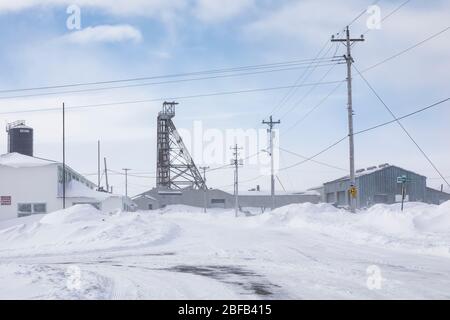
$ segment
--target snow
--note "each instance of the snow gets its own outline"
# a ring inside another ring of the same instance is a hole
[[[234,217],[234,210],[210,209],[204,214],[200,208],[177,205],[154,211],[103,213],[88,205],[80,205],[45,215],[38,215],[0,222],[0,298],[52,299],[277,299],[387,299],[450,298],[450,201],[439,206],[416,203],[407,203],[402,213],[398,205],[377,205],[367,210],[352,214],[327,204],[293,204],[264,214]],[[367,271],[370,266],[379,267],[382,275],[382,287],[376,291],[367,287],[368,276]],[[79,270],[80,284],[74,288],[68,283]]]
[[[49,160],[33,157],[32,157],[18,153],[8,153],[6,154],[0,155],[0,165],[16,168],[35,167],[45,166],[48,165],[55,164],[56,162]]]
[[[72,180],[69,184],[66,190],[66,197],[71,198],[76,198],[81,197],[92,198],[100,200],[104,200],[112,196],[117,196],[119,195],[114,195],[109,193],[96,191],[88,187],[84,184],[78,181],[74,180]]]

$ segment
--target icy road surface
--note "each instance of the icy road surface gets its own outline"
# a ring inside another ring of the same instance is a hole
[[[400,212],[398,206],[379,206],[353,215],[324,204],[316,205],[309,204],[293,205],[255,216],[243,215],[235,219],[233,211],[216,209],[204,214],[201,209],[179,206],[169,207],[163,210],[105,215],[88,206],[78,206],[54,213],[0,222],[0,299],[264,299],[407,299],[430,298],[450,299],[450,202],[437,206],[418,204],[408,204],[404,213]]]

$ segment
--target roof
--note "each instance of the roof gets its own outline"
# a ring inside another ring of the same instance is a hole
[[[8,153],[0,155],[0,166],[4,166],[14,168],[16,169],[21,168],[33,168],[46,166],[53,165],[62,165],[62,163],[57,161],[36,157],[25,155],[18,153]],[[66,164],[66,170],[73,173],[77,175],[88,183],[94,186],[95,184],[88,179],[71,168]]]
[[[104,192],[100,192],[92,189],[80,182],[75,180],[72,180],[68,185],[66,188],[66,197],[69,198],[80,198],[78,197],[87,198],[92,198],[100,200],[104,200],[110,197],[112,197],[116,196],[116,195]]]
[[[426,191],[428,192],[432,192],[444,194],[450,196],[450,193],[449,193],[444,190],[443,191],[427,186],[426,187]]]
[[[256,191],[239,191],[239,196],[270,196],[272,192],[268,191],[258,191],[254,190]],[[277,190],[275,193],[276,196],[288,195],[292,196],[299,195],[305,195],[306,193],[306,191],[300,192],[289,192],[281,191]]]
[[[357,178],[368,175],[390,168],[396,168],[400,169],[404,171],[410,172],[416,175],[426,178],[425,176],[416,173],[410,170],[407,170],[397,166],[388,164],[384,164],[382,165],[369,167],[366,169],[362,169],[356,170],[355,174],[355,178]],[[349,180],[349,175],[347,175],[340,178],[330,181],[323,183],[325,184],[337,182],[342,181]]]
[[[19,153],[8,153],[6,154],[0,155],[0,165],[5,166],[16,168],[33,167],[38,167],[50,165],[59,163],[58,162],[46,159],[24,155]]]

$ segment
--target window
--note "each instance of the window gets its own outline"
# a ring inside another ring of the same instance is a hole
[[[32,204],[24,203],[19,203],[18,206],[18,212],[21,213],[26,213],[31,214],[32,212]]]
[[[33,213],[46,213],[47,209],[46,211],[46,204],[44,203],[37,203],[33,204]]]
[[[153,205],[152,204],[148,204],[148,210],[153,210]]]
[[[47,212],[46,207],[46,203],[19,203],[18,206],[18,217],[28,216],[34,214],[43,214]]]
[[[225,203],[225,199],[211,199],[211,203],[214,204],[223,204]]]

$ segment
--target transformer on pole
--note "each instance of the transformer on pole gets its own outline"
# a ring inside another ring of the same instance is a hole
[[[157,187],[169,189],[182,189],[186,188],[199,189],[207,188],[205,182],[182,140],[172,120],[175,115],[175,106],[179,103],[173,102],[164,102],[162,110],[158,113],[157,124]]]

